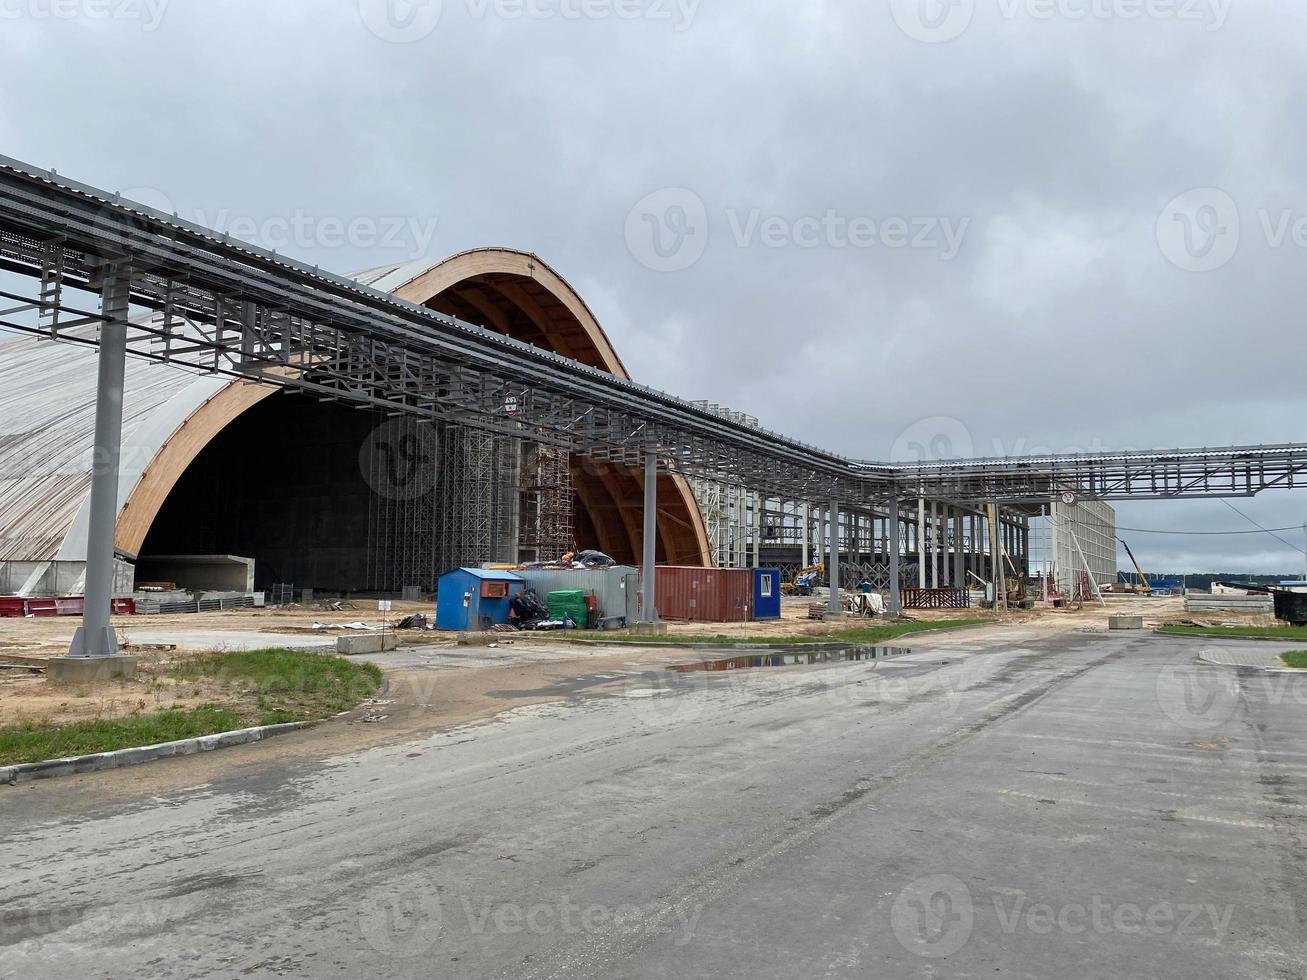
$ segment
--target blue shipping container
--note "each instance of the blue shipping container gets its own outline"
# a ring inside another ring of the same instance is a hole
[[[772,568],[755,569],[754,582],[754,619],[759,620],[781,619],[781,570]]]
[[[492,625],[508,623],[511,598],[524,590],[525,582],[513,572],[460,568],[442,575],[438,582],[436,626],[440,630],[467,632],[479,632]]]

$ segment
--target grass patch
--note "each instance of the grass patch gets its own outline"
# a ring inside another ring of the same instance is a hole
[[[317,720],[352,708],[376,692],[382,681],[382,672],[375,664],[354,662],[344,658],[288,649],[241,651],[209,655],[175,668],[169,676],[180,682],[202,679],[216,680],[241,692],[243,702],[257,710],[257,724],[277,724],[296,721]]]
[[[29,720],[12,727],[0,729],[0,766],[137,747],[261,725],[320,720],[354,707],[377,691],[383,679],[378,666],[304,651],[269,649],[204,655],[173,668],[163,679],[171,683],[203,686],[214,699],[225,703],[170,709],[110,719],[96,719],[52,726],[46,719]]]
[[[687,643],[770,645],[797,645],[823,643],[880,644],[909,634],[932,630],[947,630],[992,623],[990,619],[962,619],[928,622],[888,623],[874,626],[837,630],[825,634],[788,636],[690,635],[677,634],[667,637],[625,636],[611,638],[620,641],[640,644],[661,643]]]
[[[1176,635],[1262,638],[1292,640],[1307,640],[1307,626],[1289,626],[1255,627],[1247,626],[1229,627],[1164,626],[1159,628],[1159,632]]]
[[[187,710],[167,710],[151,714],[114,719],[100,719],[52,727],[32,719],[13,728],[0,729],[0,765],[8,765],[103,752],[217,733],[242,727],[240,713],[233,709],[207,705]]]
[[[1307,669],[1307,651],[1295,651],[1282,654],[1282,659],[1288,667],[1300,669]]]

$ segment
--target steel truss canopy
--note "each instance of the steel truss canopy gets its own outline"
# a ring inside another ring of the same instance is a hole
[[[895,497],[922,496],[945,500],[1041,501],[1062,491],[1104,500],[1248,495],[1307,483],[1307,445],[901,464],[856,461],[713,413],[684,400],[242,242],[173,216],[0,156],[0,266],[29,286],[1,290],[0,326],[94,346],[105,314],[93,295],[108,280],[129,283],[132,306],[146,313],[128,320],[128,353],[143,358],[294,389],[325,399],[470,426],[562,448],[575,455],[636,466],[651,447],[666,470],[738,485],[782,499],[831,502],[853,509],[879,508]]]

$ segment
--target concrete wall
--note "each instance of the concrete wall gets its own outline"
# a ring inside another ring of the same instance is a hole
[[[1070,508],[1059,500],[1051,502],[1049,521],[1036,517],[1031,519],[1031,569],[1036,575],[1047,566],[1051,546],[1056,580],[1060,591],[1068,593],[1073,590],[1081,573],[1087,570],[1101,587],[1115,583],[1118,571],[1115,509],[1110,504],[1094,501],[1083,501]],[[1084,561],[1076,547],[1077,540],[1084,555]]]
[[[6,561],[0,563],[0,595],[21,595],[35,597],[59,597],[83,594],[85,581],[85,561],[44,561],[40,562]],[[129,563],[118,558],[115,562],[113,590],[113,597],[128,597],[133,595],[135,568]]]
[[[251,593],[255,587],[255,559],[229,555],[177,555],[143,557],[137,563],[136,580],[143,583],[173,582],[182,590]]]

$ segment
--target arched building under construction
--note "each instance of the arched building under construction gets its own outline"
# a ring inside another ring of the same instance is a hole
[[[181,556],[238,556],[254,559],[257,588],[281,582],[327,590],[393,591],[409,585],[429,589],[444,570],[462,564],[552,558],[574,547],[601,549],[622,563],[637,563],[642,547],[642,474],[622,465],[570,458],[560,451],[464,427],[389,416],[283,389],[176,366],[128,359],[116,549],[147,580],[152,559]],[[86,556],[96,377],[96,351],[28,335],[0,338],[0,563],[7,563],[9,590],[61,573],[68,580],[45,584],[41,591],[80,592],[76,575]],[[357,277],[362,283],[624,377],[627,369],[586,303],[564,279],[535,255],[506,249],[478,249],[432,264],[426,261],[377,269]],[[680,476],[662,475],[658,490],[659,562],[700,566],[712,560],[705,526],[691,489]]]

